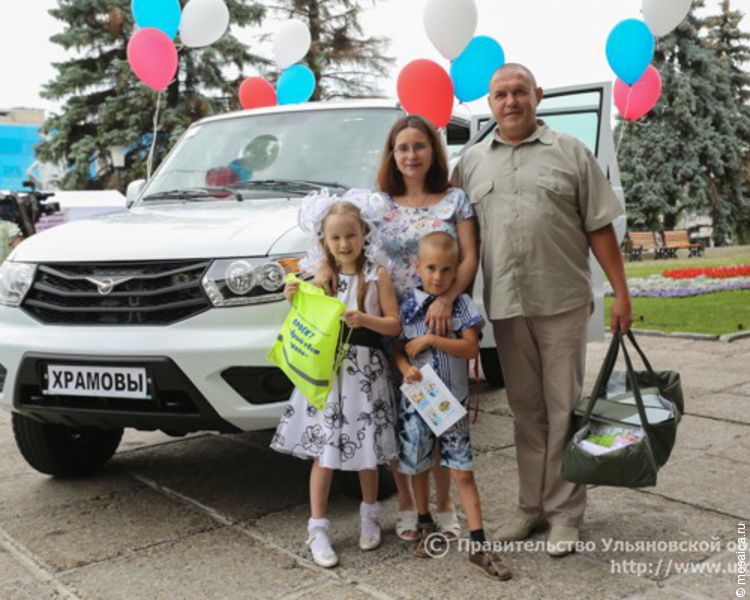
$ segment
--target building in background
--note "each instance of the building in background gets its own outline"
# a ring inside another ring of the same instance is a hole
[[[28,178],[27,171],[35,161],[34,150],[34,145],[40,141],[39,131],[44,119],[44,111],[40,109],[20,108],[0,109],[0,190],[18,190],[22,188],[22,182]]]

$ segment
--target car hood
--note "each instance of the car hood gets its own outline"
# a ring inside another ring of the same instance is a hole
[[[209,258],[267,255],[276,242],[286,233],[297,228],[297,215],[300,199],[283,199],[266,200],[186,202],[164,203],[152,206],[138,206],[127,211],[107,214],[65,224],[37,234],[23,242],[14,253],[13,260],[32,262],[105,261]]]

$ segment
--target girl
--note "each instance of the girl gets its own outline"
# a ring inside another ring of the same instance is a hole
[[[363,500],[360,507],[361,524],[359,545],[362,550],[373,550],[380,545],[381,536],[377,498],[377,465],[388,463],[398,455],[394,426],[394,404],[386,373],[387,363],[382,348],[382,336],[397,336],[401,328],[396,298],[387,270],[378,265],[379,239],[373,220],[383,213],[382,199],[366,194],[365,198],[350,194],[343,200],[322,193],[306,197],[300,212],[300,226],[316,234],[318,250],[328,267],[336,273],[339,280],[337,296],[348,307],[342,318],[352,332],[340,370],[335,378],[324,410],[320,411],[310,405],[299,391],[295,390],[270,445],[274,450],[313,460],[310,481],[311,518],[308,523],[309,543],[314,562],[323,567],[334,567],[339,560],[330,543],[326,509],[334,469],[358,471]],[[285,295],[290,302],[299,285],[289,284],[285,289]]]

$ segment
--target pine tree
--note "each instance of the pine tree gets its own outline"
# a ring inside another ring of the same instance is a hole
[[[339,98],[371,97],[380,93],[379,80],[389,75],[389,67],[394,60],[384,54],[390,41],[386,38],[374,36],[365,37],[359,20],[365,3],[361,0],[281,0],[275,8],[286,17],[298,19],[309,25],[312,40],[311,47],[305,61],[315,75],[317,84],[312,100]],[[371,5],[375,4],[378,0],[371,0]]]
[[[123,188],[127,182],[145,176],[147,156],[151,145],[157,93],[138,81],[130,69],[126,56],[126,46],[134,27],[129,0],[60,0],[58,7],[50,10],[50,14],[67,25],[65,30],[50,39],[73,54],[73,58],[55,65],[58,75],[43,88],[44,98],[65,101],[62,110],[46,119],[43,129],[48,137],[36,147],[37,157],[49,162],[65,161],[70,168],[60,185],[66,189],[82,189]],[[268,63],[252,53],[228,32],[223,38],[207,49],[180,48],[178,75],[163,94],[154,159],[154,166],[159,163],[173,143],[192,121],[227,108],[240,108],[220,98],[236,98],[242,71],[247,65]],[[258,24],[264,15],[264,8],[260,4],[243,0],[226,0],[234,27]],[[125,169],[116,170],[112,164],[110,148],[116,145],[128,147]],[[230,70],[240,73],[234,79],[224,76]]]
[[[633,124],[618,123],[617,135],[623,135],[618,158],[620,163],[631,225],[637,228],[658,229],[673,229],[681,211],[712,215],[715,243],[724,244],[733,233],[743,206],[742,194],[738,194],[743,152],[737,129],[736,110],[729,71],[723,69],[714,51],[708,48],[703,35],[705,24],[691,12],[687,19],[670,34],[658,40],[653,64],[659,69],[662,79],[662,96],[656,107],[640,122]],[[693,11],[704,4],[699,0],[693,3]]]
[[[708,28],[707,44],[715,53],[723,70],[729,73],[734,104],[737,135],[742,143],[742,157],[739,176],[729,183],[729,188],[720,190],[724,196],[733,194],[741,196],[742,200],[738,205],[736,228],[739,240],[750,243],[750,74],[745,70],[750,64],[750,33],[741,30],[740,25],[744,16],[739,10],[732,10],[730,0],[722,0],[720,14],[706,18],[705,23]]]

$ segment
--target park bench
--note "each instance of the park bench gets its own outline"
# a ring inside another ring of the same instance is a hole
[[[704,247],[701,243],[692,243],[689,239],[687,230],[677,230],[675,231],[663,231],[664,243],[664,254],[669,257],[676,257],[678,249],[688,249],[690,257],[703,255]]]
[[[652,231],[645,232],[629,231],[628,233],[629,247],[628,251],[630,260],[633,261],[642,259],[644,253],[652,252],[655,258],[660,258],[665,255],[663,246],[656,233]]]

